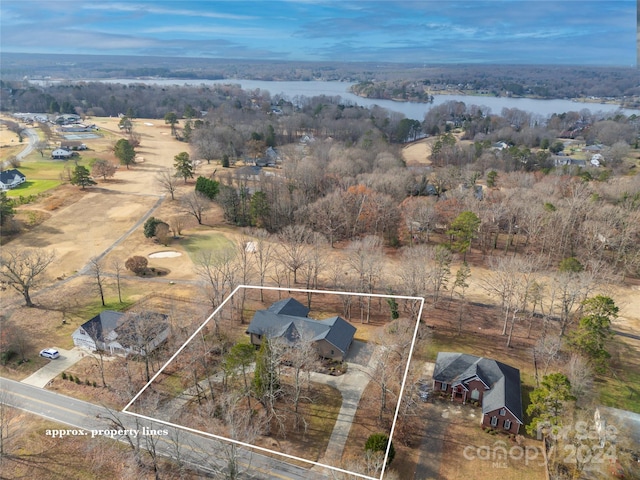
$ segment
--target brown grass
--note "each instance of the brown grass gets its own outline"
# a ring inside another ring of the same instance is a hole
[[[520,445],[505,435],[500,434],[492,435],[482,430],[479,425],[480,409],[468,406],[462,406],[462,415],[449,415],[450,422],[445,434],[439,478],[449,480],[475,478],[499,478],[503,480],[541,480],[545,478],[541,447],[542,443],[527,439],[523,439]],[[522,448],[529,448],[532,456],[536,451],[537,458],[527,462],[518,458]],[[504,446],[507,451],[512,451],[512,455],[502,456],[499,446]],[[485,459],[487,450],[498,453],[492,457]],[[473,418],[469,414],[476,414]]]
[[[69,436],[62,439],[47,435],[47,430],[58,429],[66,429],[67,427],[18,410],[9,409],[11,417],[8,425],[9,436],[4,445],[5,453],[2,460],[1,477],[8,479],[28,478],[33,479],[40,478],[77,480],[113,478],[125,480],[150,480],[155,478],[147,458],[143,456],[144,466],[137,466],[126,445],[101,437],[87,441],[87,437]],[[178,474],[170,463],[160,461],[161,472],[169,478],[174,478]],[[188,479],[197,477],[186,474],[183,478]]]

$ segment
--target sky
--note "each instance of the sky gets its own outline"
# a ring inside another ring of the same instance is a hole
[[[545,64],[636,66],[638,33],[637,0],[377,0],[259,0],[255,1],[103,0],[0,0],[0,52],[88,54],[195,57],[262,60],[388,62],[431,64],[479,63],[492,64]]]

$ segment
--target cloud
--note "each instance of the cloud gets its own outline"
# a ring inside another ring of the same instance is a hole
[[[360,0],[298,0],[261,2],[231,1],[182,1],[173,3],[141,0],[91,3],[84,2],[28,0],[3,2],[0,6],[0,39],[3,51],[153,55],[167,49],[191,56],[213,56],[266,59],[365,61],[436,63],[546,63],[631,64],[636,61],[636,3],[632,0],[549,1],[533,0],[455,0],[439,1],[417,0],[378,1]]]

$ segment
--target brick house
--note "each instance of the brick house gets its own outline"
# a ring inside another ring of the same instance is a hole
[[[464,403],[477,401],[482,408],[481,426],[516,434],[523,423],[523,415],[521,395],[520,374],[518,369],[494,360],[461,353],[438,352],[433,375],[433,384],[434,392],[446,392],[453,401]]]

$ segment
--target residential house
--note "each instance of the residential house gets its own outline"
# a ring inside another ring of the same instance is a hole
[[[129,314],[108,310],[104,310],[83,324],[74,331],[72,335],[75,346],[82,347],[92,351],[101,350],[120,355],[135,354],[145,355],[155,349],[168,338],[170,328],[166,315],[153,312],[144,312]]]
[[[274,303],[268,309],[257,311],[247,329],[246,333],[250,335],[251,343],[257,346],[261,344],[264,338],[282,338],[289,342],[294,343],[307,335],[315,345],[319,356],[340,361],[344,360],[352,343],[356,328],[340,317],[336,316],[322,320],[318,320],[308,317],[309,309],[293,298],[289,298]]]
[[[556,167],[565,166],[571,166],[586,167],[587,165],[586,160],[582,160],[576,159],[566,156],[561,155],[557,155],[552,157]]]
[[[11,169],[4,171],[0,172],[0,191],[4,191],[12,189],[25,182],[26,180],[26,176],[16,169]]]
[[[52,151],[51,156],[51,158],[56,159],[61,159],[65,160],[70,158],[73,156],[73,152],[60,148]]]
[[[517,434],[523,422],[523,415],[521,395],[520,374],[518,369],[494,360],[461,353],[438,352],[433,375],[433,387],[435,392],[445,392],[454,401],[462,403],[475,402],[482,406],[481,426],[491,428]]]
[[[61,142],[60,148],[64,150],[70,151],[77,150],[87,150],[87,145],[79,141],[75,141],[65,140]]]

